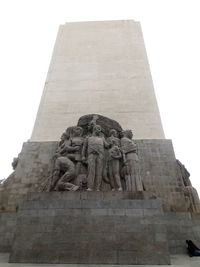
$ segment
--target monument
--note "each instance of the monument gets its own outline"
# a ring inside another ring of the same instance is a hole
[[[10,262],[35,263],[134,264],[170,264],[170,254],[185,253],[185,240],[192,239],[198,242],[200,237],[199,224],[200,203],[197,192],[192,186],[187,169],[175,156],[171,140],[165,139],[153,87],[140,26],[139,22],[129,21],[106,21],[102,22],[90,22],[68,23],[60,27],[31,139],[25,143],[19,156],[13,163],[14,171],[0,187],[0,220],[1,224],[0,251],[10,252]]]

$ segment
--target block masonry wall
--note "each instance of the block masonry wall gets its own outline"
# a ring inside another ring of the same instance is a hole
[[[170,261],[167,238],[165,228],[157,227],[158,221],[153,222],[154,215],[159,218],[163,216],[162,206],[162,202],[158,200],[123,200],[117,199],[117,191],[115,199],[111,200],[65,200],[63,195],[62,199],[58,199],[52,193],[46,194],[46,200],[42,200],[26,201],[19,210],[15,237],[10,256],[10,262],[33,263],[71,263],[102,264],[169,264]]]
[[[188,212],[164,212],[162,217],[157,216],[159,212],[156,211],[156,203],[154,207],[150,203],[154,203],[146,199],[140,207],[135,199],[135,207],[132,214],[133,218],[139,220],[139,215],[144,216],[144,210],[154,211],[154,216],[149,220],[143,218],[143,224],[146,220],[146,226],[151,228],[155,223],[157,230],[157,238],[161,241],[167,239],[170,254],[177,254],[186,253],[185,240],[192,239],[200,247],[200,218],[198,214],[192,214]],[[52,209],[60,209],[69,206],[72,200],[78,201],[83,200],[91,201],[99,198],[102,203],[105,199],[116,200],[116,195],[112,193],[110,196],[104,197],[102,192],[99,193],[94,191],[94,194],[78,193],[78,194],[63,192],[65,193],[51,193],[51,196],[47,193],[35,193],[29,194],[23,210],[25,210],[29,207],[31,218],[29,218],[30,224],[34,224],[40,220],[35,218],[40,214],[43,215],[49,211],[48,216],[52,216],[56,212]],[[18,212],[0,212],[0,252],[10,252],[13,242],[14,235],[16,231],[17,219],[26,215],[24,214],[19,215]],[[49,230],[47,229],[54,226],[48,224],[48,220],[44,220],[40,230],[43,229]],[[39,212],[37,216],[33,219],[33,216],[37,208],[42,209],[41,213]],[[123,198],[127,199],[129,196],[125,194],[124,197],[118,195],[118,201]],[[124,211],[120,210],[123,213],[127,212],[128,205],[126,205]],[[53,198],[55,202],[51,202]],[[130,226],[133,227],[134,223]],[[25,229],[28,226],[27,223]],[[33,213],[31,213],[32,209]],[[50,209],[51,206],[51,213]]]
[[[188,208],[186,204],[184,193],[184,185],[179,170],[178,170],[172,144],[170,140],[162,139],[164,140],[137,140],[138,150],[140,161],[140,166],[143,183],[145,188],[145,192],[150,193],[155,198],[157,197],[162,199],[164,204],[164,208],[169,211],[172,210],[186,211]],[[19,205],[29,192],[34,192],[38,191],[38,187],[50,176],[53,166],[53,157],[59,142],[29,142],[24,143],[23,148],[20,154],[19,162],[15,171],[0,187],[0,206],[2,211],[15,211]]]
[[[28,192],[32,192],[37,191],[38,185],[45,179],[49,176],[52,170],[52,158],[55,152],[59,142],[28,142],[23,144],[22,150],[19,156],[19,162],[15,170],[6,180],[0,187],[0,211],[16,211],[19,205],[26,197]]]

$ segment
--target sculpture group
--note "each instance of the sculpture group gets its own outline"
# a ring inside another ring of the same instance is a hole
[[[143,186],[140,174],[139,161],[137,153],[137,144],[132,140],[133,135],[131,130],[120,131],[119,127],[112,128],[109,123],[109,119],[99,115],[88,115],[84,127],[79,126],[68,127],[62,135],[56,152],[54,156],[54,165],[52,175],[48,180],[48,184],[45,188],[46,191],[63,191],[67,190],[72,191],[80,190],[95,191],[101,191],[104,183],[107,190],[118,191],[143,191]],[[92,119],[87,122],[90,117]],[[103,120],[103,127],[101,126]],[[104,124],[104,118],[106,119]]]

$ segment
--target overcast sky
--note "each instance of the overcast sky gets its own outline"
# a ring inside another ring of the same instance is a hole
[[[12,160],[21,150],[22,144],[30,138],[47,73],[59,25],[66,22],[79,21],[85,21],[133,19],[141,23],[156,94],[166,138],[172,139],[176,156],[187,168],[190,172],[193,185],[200,191],[200,176],[199,172],[200,158],[200,121],[199,117],[200,113],[200,25],[200,0],[90,0],[16,0],[1,0],[0,5],[0,115],[1,122],[0,143],[1,150],[0,155],[0,179],[6,178],[12,171],[11,164]]]

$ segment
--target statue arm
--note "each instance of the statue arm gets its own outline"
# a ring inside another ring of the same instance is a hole
[[[120,144],[120,148],[122,155],[122,159],[124,164],[127,164],[126,153],[123,140],[121,140]]]
[[[64,146],[60,148],[58,152],[60,154],[64,154],[62,153],[66,152],[66,147]]]
[[[109,146],[111,145],[107,142],[106,141],[104,137],[103,139],[104,147],[107,148],[111,147]]]
[[[86,153],[88,145],[88,139],[87,137],[84,141],[82,151],[82,160],[85,160],[86,158]]]
[[[72,140],[70,139],[69,141],[71,142],[68,144],[64,143],[61,148],[60,151],[61,154],[65,152],[74,152],[79,150],[79,147],[78,146],[74,146],[73,148],[72,144]]]
[[[122,150],[122,155],[123,163],[126,164],[127,162],[126,156],[124,152]]]
[[[116,159],[120,159],[122,157],[121,152],[120,154],[115,156]]]
[[[66,146],[66,151],[69,152],[74,152],[79,150],[79,146],[73,146],[75,147],[71,146]]]
[[[137,153],[137,145],[133,142],[128,144],[127,143],[123,144],[122,145],[122,149],[123,153],[127,154],[133,152],[133,153]]]

